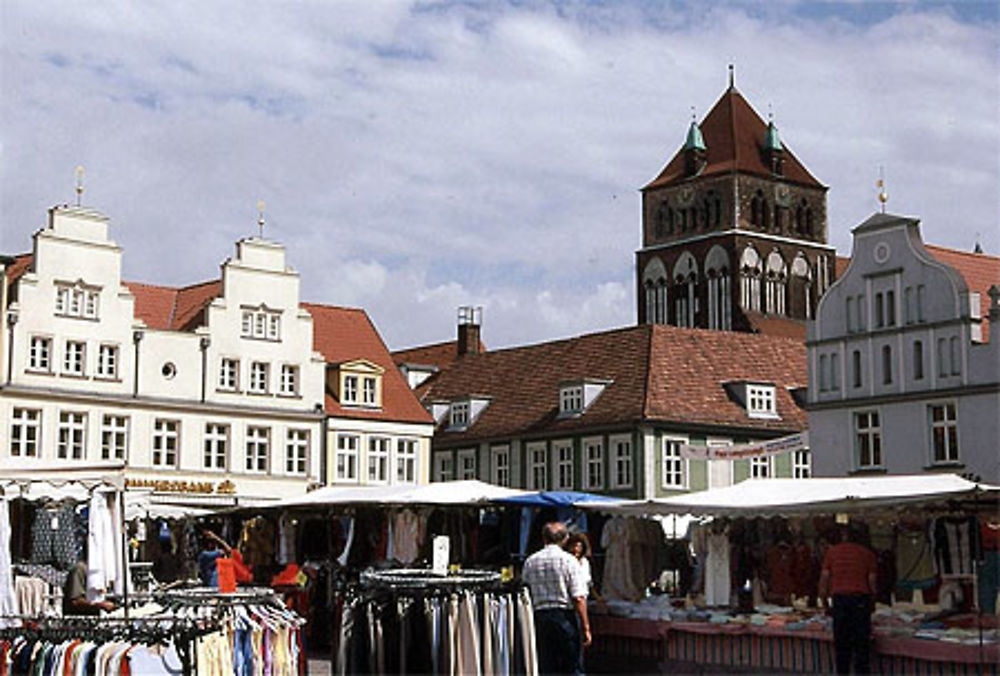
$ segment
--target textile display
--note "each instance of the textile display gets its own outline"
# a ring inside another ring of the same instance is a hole
[[[40,564],[53,564],[63,570],[67,569],[78,561],[80,550],[80,542],[78,538],[77,516],[73,503],[65,502],[60,505],[37,510],[31,528],[31,547],[30,562]]]
[[[31,674],[35,676],[63,676],[67,674],[85,674],[95,676],[118,676],[124,673],[146,676],[181,676],[183,672],[182,662],[173,644],[148,645],[119,641],[100,643],[78,639],[57,642],[22,638],[0,641],[0,667],[4,674]]]
[[[2,616],[9,616],[18,614],[18,606],[14,588],[13,570],[11,558],[10,540],[11,536],[9,508],[7,499],[0,499],[0,627],[12,626],[13,620],[5,620]]]
[[[95,490],[89,502],[88,528],[87,545],[87,600],[91,602],[102,600],[107,593],[123,594],[126,574],[123,559],[122,522],[119,502],[115,493]]]

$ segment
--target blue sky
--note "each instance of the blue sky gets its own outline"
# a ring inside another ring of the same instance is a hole
[[[1000,253],[1000,143],[997,3],[637,2],[257,2],[95,3],[67,8],[54,0],[11,0],[0,5],[0,252],[25,252],[49,205],[72,200],[75,165],[86,166],[86,202],[112,217],[112,236],[124,247],[125,278],[179,286],[213,278],[237,239],[256,233],[256,201],[267,201],[266,235],[287,245],[289,263],[301,272],[305,300],[366,308],[392,348],[451,339],[458,305],[484,306],[484,338],[492,346],[520,344],[632,324],[635,316],[632,263],[639,240],[639,188],[653,178],[683,141],[692,106],[701,118],[726,87],[726,64],[735,61],[737,86],[763,116],[772,108],[784,142],[828,186],[830,243],[849,254],[849,230],[876,209],[874,181],[884,165],[892,211],[922,218],[926,240],[970,251],[977,238],[990,253]]]

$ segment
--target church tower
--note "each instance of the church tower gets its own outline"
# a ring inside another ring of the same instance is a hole
[[[773,121],[765,123],[735,87],[730,74],[730,85],[700,124],[692,120],[683,145],[656,178],[642,189],[642,248],[636,253],[638,323],[661,323],[687,327],[771,333],[805,338],[804,322],[813,316],[818,299],[834,279],[835,250],[827,244],[826,187],[818,182],[783,142]]]

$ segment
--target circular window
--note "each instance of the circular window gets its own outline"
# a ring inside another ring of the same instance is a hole
[[[889,258],[891,251],[889,245],[885,242],[880,242],[874,247],[873,255],[875,262],[881,264],[886,262]]]
[[[177,368],[173,362],[166,362],[162,367],[161,372],[164,378],[171,379],[175,377],[177,372]]]

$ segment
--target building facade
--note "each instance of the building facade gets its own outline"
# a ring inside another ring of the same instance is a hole
[[[220,279],[177,289],[121,280],[122,251],[109,236],[109,218],[90,208],[63,206],[50,209],[47,225],[35,233],[32,253],[5,259],[3,309],[3,384],[0,388],[0,425],[8,433],[0,468],[21,471],[35,467],[125,464],[128,484],[151,489],[163,501],[212,504],[265,500],[297,494],[324,481],[331,432],[338,427],[328,409],[328,363],[315,330],[313,313],[300,302],[299,275],[286,264],[284,246],[259,237],[237,241],[235,256],[222,264]],[[398,390],[376,373],[380,398],[369,405],[359,401],[357,411],[383,428],[385,417],[413,423],[396,430],[415,442],[413,471],[403,475],[415,482],[427,473],[418,470],[431,430],[427,417],[397,412],[408,403],[397,396],[381,399],[382,389]],[[353,336],[350,322],[344,332],[359,351],[352,358],[388,361],[387,352],[377,335]]]
[[[726,446],[776,438],[803,431],[807,420],[792,391],[805,384],[804,350],[798,341],[768,336],[646,325],[534,345],[486,352],[464,351],[417,388],[423,402],[433,414],[437,424],[432,447],[432,481],[474,478],[501,485],[537,490],[574,490],[634,498],[648,498],[727,485],[752,477],[810,475],[809,451],[755,459],[731,460],[688,459],[681,454],[683,444],[701,447]],[[397,364],[413,360],[414,351],[396,353]]]
[[[732,83],[700,124],[692,120],[684,144],[655,179],[642,189],[642,247],[636,254],[637,314],[639,323],[662,324],[720,330],[761,331],[780,335],[804,337],[804,321],[812,317],[817,301],[833,279],[836,252],[827,243],[826,187],[820,184],[784,144],[773,121],[765,124]]]
[[[962,254],[923,246],[917,219],[877,213],[854,229],[853,251],[848,268],[821,300],[815,321],[810,324],[807,344],[809,372],[809,423],[815,470],[817,476],[839,476],[868,473],[915,474],[926,472],[953,472],[974,476],[993,484],[1000,482],[1000,341],[988,334],[1000,317],[1000,259],[982,254],[966,254],[962,272],[942,260],[960,258]],[[989,280],[988,302],[966,282],[974,274]]]

